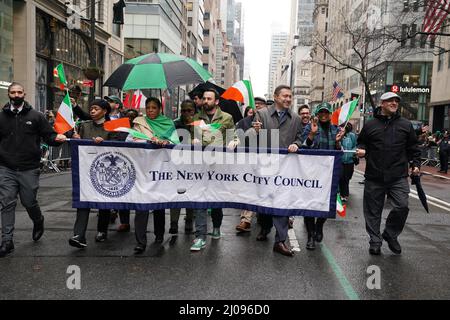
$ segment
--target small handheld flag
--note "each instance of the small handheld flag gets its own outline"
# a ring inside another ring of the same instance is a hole
[[[72,106],[70,100],[69,94],[67,93],[58,110],[55,121],[54,126],[55,131],[59,134],[63,134],[69,131],[75,127],[75,122],[73,118],[73,113]]]
[[[231,87],[224,92],[221,97],[228,100],[232,100],[237,101],[242,103],[246,106],[250,106],[253,109],[255,109],[255,104],[252,86],[250,80],[243,80],[236,83]]]
[[[64,90],[68,83],[66,78],[63,66],[63,64],[59,64],[53,71],[54,77],[58,77],[60,82],[60,86],[61,90]]]
[[[114,129],[121,128],[131,128],[129,118],[125,117],[127,118],[122,118],[110,121],[105,122],[104,125],[104,129],[107,131],[112,132],[116,130]]]
[[[144,140],[152,141],[155,140],[151,138],[146,135],[145,134],[130,128],[124,127],[119,127],[121,128],[117,128],[113,131],[119,132],[123,132],[131,134],[133,138]]]

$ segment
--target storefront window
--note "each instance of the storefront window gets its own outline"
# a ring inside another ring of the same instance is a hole
[[[5,0],[0,2],[0,73],[0,101],[4,102],[8,100],[7,89],[9,85],[13,80],[13,13],[12,0]]]
[[[48,69],[47,60],[37,57],[36,62],[36,86],[35,107],[37,111],[44,112],[47,110],[48,104],[47,106],[48,96],[47,88],[48,74]]]

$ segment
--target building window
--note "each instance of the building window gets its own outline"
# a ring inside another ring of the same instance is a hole
[[[444,63],[444,58],[445,50],[444,48],[440,48],[439,51],[438,60],[438,64],[437,69],[438,67],[438,72],[441,71],[442,71]]]
[[[192,17],[188,17],[188,26],[192,26],[193,25],[193,21]]]
[[[401,47],[405,47],[406,43],[406,41],[408,30],[408,25],[404,24],[402,24],[401,39],[402,40],[401,43]]]
[[[412,25],[412,30],[411,34],[413,35],[411,38],[411,48],[415,48],[416,44],[416,39],[417,25],[415,24]]]

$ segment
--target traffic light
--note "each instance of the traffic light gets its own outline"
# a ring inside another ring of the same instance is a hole
[[[124,9],[126,6],[124,0],[120,0],[116,3],[114,3],[113,8],[113,24],[124,24]]]

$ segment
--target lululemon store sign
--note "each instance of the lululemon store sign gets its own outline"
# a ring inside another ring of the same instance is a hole
[[[425,94],[429,94],[431,93],[431,89],[428,87],[423,87],[407,86],[393,85],[390,89],[391,92],[396,93],[410,93]]]

